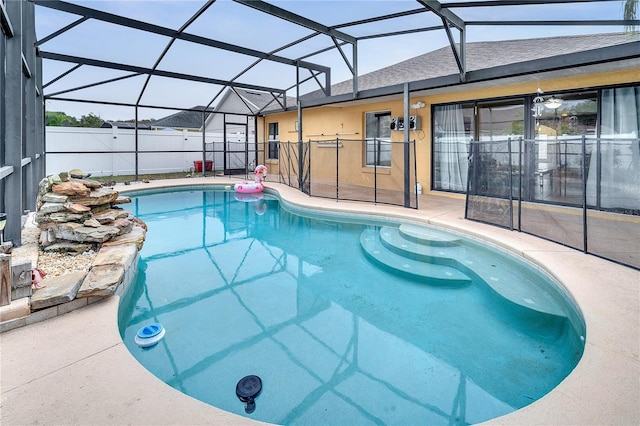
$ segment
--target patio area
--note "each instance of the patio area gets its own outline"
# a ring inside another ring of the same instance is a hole
[[[389,206],[308,197],[299,191],[280,184],[268,183],[268,187],[278,192],[284,202],[320,210],[355,212],[399,218],[453,230],[482,239],[520,255],[544,268],[559,280],[580,307],[586,323],[587,339],[583,357],[573,372],[552,392],[529,406],[503,417],[486,422],[493,425],[583,424],[602,424],[633,425],[640,423],[640,328],[640,272],[536,237],[475,222],[464,220],[464,200],[449,196],[420,196],[418,210]],[[117,321],[119,297],[113,297],[54,318],[0,334],[1,404],[0,424],[257,424],[253,420],[222,411],[185,395],[163,383],[144,369],[127,350],[119,335]],[[172,180],[130,185],[127,190],[158,188],[171,185],[233,184],[229,179],[212,177]]]

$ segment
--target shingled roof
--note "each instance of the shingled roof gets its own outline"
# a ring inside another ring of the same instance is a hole
[[[202,111],[206,108],[203,106],[195,106],[188,110],[185,110],[157,120],[151,123],[151,128],[162,128],[185,129],[189,129],[198,130],[202,128]],[[211,107],[207,109],[207,117],[215,110]]]
[[[484,42],[470,42],[466,44],[466,71],[472,71],[574,53],[639,41],[637,36],[621,33],[600,34],[554,37]],[[360,76],[358,80],[358,90],[375,89],[410,82],[452,75],[459,73],[451,48],[447,46],[436,50]],[[331,94],[333,96],[351,93],[353,89],[352,79],[332,85]],[[304,100],[318,99],[324,96],[320,89],[300,97]]]
[[[112,121],[107,121],[102,124],[101,128],[111,128],[116,127],[120,129],[135,129],[136,127],[135,122]],[[150,130],[151,126],[147,123],[138,122],[138,129],[143,130]]]

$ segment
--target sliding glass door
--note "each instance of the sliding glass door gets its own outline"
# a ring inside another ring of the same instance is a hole
[[[468,163],[470,144],[475,134],[475,127],[474,106],[470,104],[453,104],[434,107],[433,132],[433,189],[457,192],[465,192],[467,183]]]

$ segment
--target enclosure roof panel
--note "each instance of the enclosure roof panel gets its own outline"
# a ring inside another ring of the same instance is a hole
[[[234,87],[256,93],[274,93],[279,97],[305,95],[315,99],[320,93],[326,102],[349,93],[357,100],[363,91],[447,75],[458,75],[458,84],[466,84],[468,72],[535,60],[543,60],[621,43],[624,36],[598,33],[614,32],[640,24],[640,19],[623,19],[623,0],[458,1],[441,2],[436,0],[329,1],[251,0],[150,1],[28,0],[36,5],[37,46],[43,61],[44,83],[55,81],[67,92],[81,88],[84,100],[96,103],[103,101],[104,91],[93,94],[91,83],[74,84],[77,72],[54,74],[49,70],[49,63],[63,63],[69,66],[100,67],[133,73],[144,77],[130,80],[138,87],[123,94],[131,106],[183,108],[187,105],[214,105],[224,90]],[[176,102],[177,87],[190,81],[203,84],[202,90],[186,93]],[[45,84],[44,99],[64,100],[55,96],[56,89]],[[261,109],[259,100],[246,98],[247,102]],[[97,77],[96,86],[110,83]]]

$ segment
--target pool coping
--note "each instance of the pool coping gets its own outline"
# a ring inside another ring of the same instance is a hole
[[[482,239],[521,256],[545,270],[561,283],[580,308],[586,324],[587,336],[584,354],[574,371],[546,396],[526,407],[484,423],[493,425],[576,424],[640,424],[640,410],[637,403],[640,398],[640,272],[539,238],[464,219],[464,201],[446,195],[425,197],[420,210],[391,206],[313,198],[284,185],[267,182],[268,191],[275,191],[286,205],[323,212],[356,213],[366,210],[369,215],[427,224]],[[161,382],[137,363],[120,338],[117,325],[118,296],[54,318],[0,334],[2,351],[0,388],[2,399],[1,424],[43,423],[92,424],[255,424],[260,423],[210,406],[185,395]],[[235,181],[217,177],[143,183],[118,188],[123,195],[136,190],[179,186],[231,185]],[[65,345],[58,344],[64,338]]]

